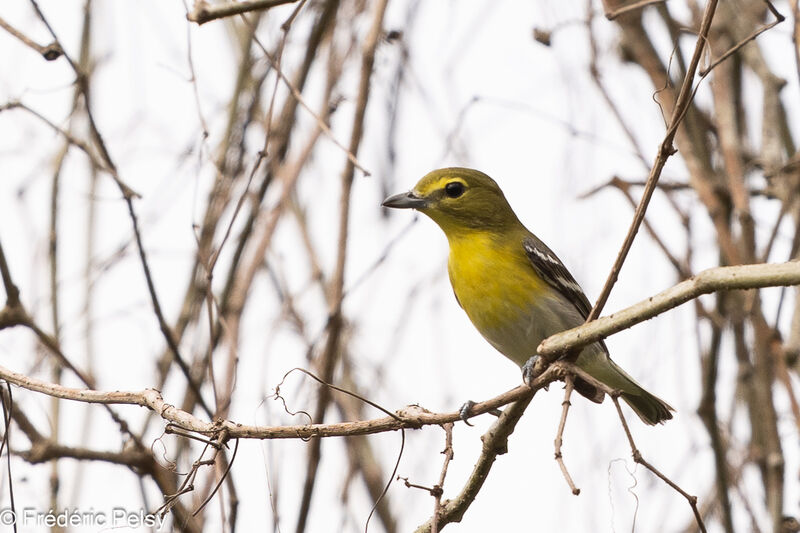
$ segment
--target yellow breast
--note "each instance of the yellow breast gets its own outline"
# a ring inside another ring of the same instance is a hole
[[[450,248],[448,267],[451,283],[459,302],[476,328],[499,351],[519,364],[523,364],[534,353],[539,342],[551,328],[536,318],[542,314],[537,312],[542,304],[541,296],[545,293],[545,282],[538,278],[524,253],[521,242],[503,242],[489,233],[472,232],[463,236],[449,236]]]

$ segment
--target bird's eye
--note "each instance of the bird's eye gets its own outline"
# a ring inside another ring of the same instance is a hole
[[[449,182],[445,187],[445,192],[448,197],[452,198],[456,198],[462,195],[465,189],[464,185],[460,182]]]

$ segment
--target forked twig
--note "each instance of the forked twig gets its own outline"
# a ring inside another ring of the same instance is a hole
[[[751,41],[755,40],[758,36],[785,20],[785,18],[774,6],[769,0],[764,0],[767,6],[768,10],[772,13],[776,20],[757,29],[733,46],[708,66],[699,70],[701,77],[705,77],[717,66],[739,50]]]

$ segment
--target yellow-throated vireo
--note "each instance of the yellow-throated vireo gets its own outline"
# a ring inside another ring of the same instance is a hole
[[[387,207],[416,209],[431,218],[444,231],[449,243],[448,276],[457,300],[477,329],[488,342],[505,356],[522,366],[534,356],[538,345],[545,337],[583,324],[591,307],[581,288],[557,256],[519,221],[496,182],[480,171],[455,167],[436,170],[423,177],[411,191],[389,197],[382,204]],[[599,381],[620,392],[622,397],[645,423],[652,425],[672,419],[671,406],[644,389],[610,359],[605,343],[601,341],[585,347],[574,361],[577,366]],[[574,389],[594,402],[601,403],[605,393],[577,378]]]

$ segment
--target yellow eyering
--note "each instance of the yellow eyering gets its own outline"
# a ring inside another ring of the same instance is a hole
[[[460,183],[466,187],[467,185],[466,181],[460,178],[452,176],[445,176],[436,181],[423,184],[418,184],[419,189],[415,188],[415,192],[421,197],[425,197],[431,194],[432,192],[443,189],[448,183],[455,182]]]

